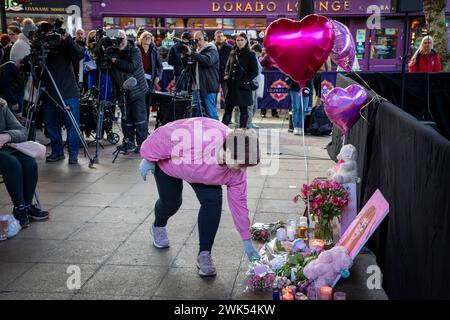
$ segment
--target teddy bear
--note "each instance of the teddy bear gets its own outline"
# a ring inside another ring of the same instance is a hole
[[[328,180],[340,183],[341,184],[355,182],[359,180],[358,176],[357,157],[357,150],[352,144],[348,144],[343,146],[340,152],[337,157],[338,161],[334,167],[327,170],[327,176]]]
[[[353,263],[345,248],[341,246],[337,246],[329,250],[323,251],[318,258],[312,261],[304,267],[303,272],[307,279],[314,282],[314,287],[319,288],[325,286],[332,286],[339,275],[346,279],[350,275],[349,270]]]

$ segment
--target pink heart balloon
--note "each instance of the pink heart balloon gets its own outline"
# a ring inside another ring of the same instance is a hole
[[[345,135],[359,119],[359,112],[367,100],[367,95],[366,91],[361,85],[354,84],[344,89],[337,87],[331,90],[325,97],[323,101],[324,103],[324,108],[327,115],[331,122],[337,126]]]
[[[266,30],[264,45],[268,54],[276,63],[280,70],[288,75],[303,87],[313,76],[325,62],[329,56],[334,44],[334,31],[333,26],[329,19],[323,16],[313,14],[305,17],[300,21],[296,21],[284,18],[276,20],[270,24]]]

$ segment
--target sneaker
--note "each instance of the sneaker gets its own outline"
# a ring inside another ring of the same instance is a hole
[[[166,227],[155,227],[153,223],[150,230],[150,232],[153,238],[153,245],[157,248],[161,249],[170,247],[169,246],[169,239],[168,239]]]
[[[69,165],[74,165],[78,164],[78,156],[74,155],[75,156],[70,156],[69,159]]]
[[[141,146],[139,145],[138,144],[134,150],[135,155],[136,154],[140,154],[140,152]]]
[[[49,217],[49,212],[44,211],[38,208],[34,205],[32,205],[27,208],[27,212],[28,218],[29,218],[36,221],[40,221],[47,220]]]
[[[30,224],[30,222],[27,213],[27,208],[23,206],[22,207],[14,208],[13,213],[14,218],[19,221],[20,224],[23,229],[28,228]]]
[[[206,277],[215,276],[216,274],[216,269],[213,262],[210,251],[201,251],[197,258],[197,266],[199,270],[199,275],[202,276]]]
[[[300,130],[299,128],[294,128],[294,135],[298,135],[296,136],[301,135]]]
[[[48,162],[55,162],[64,160],[65,158],[64,154],[58,155],[53,153],[47,157],[46,160]]]

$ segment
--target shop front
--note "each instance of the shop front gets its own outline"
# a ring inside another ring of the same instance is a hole
[[[120,0],[92,0],[92,25],[96,27],[101,26],[126,29],[129,34],[136,34],[137,30],[142,27],[151,31],[155,34],[158,45],[164,45],[168,34],[178,36],[185,30],[204,30],[211,39],[217,29],[223,30],[226,35],[230,36],[238,31],[246,31],[252,39],[262,42],[264,37],[264,31],[268,24],[279,18],[284,17],[296,19],[296,0],[279,0],[275,1],[265,0],[215,0],[178,1],[174,0],[154,0],[150,1],[130,0],[125,2]],[[403,40],[406,35],[411,45],[411,50],[415,50],[426,32],[424,17],[422,13],[412,15],[408,29],[404,31],[404,14],[395,14],[391,4],[391,0],[316,0],[314,12],[345,23],[349,27],[356,41],[358,58],[363,71],[396,71],[401,70],[401,58],[404,52]],[[379,26],[374,18],[378,11],[380,15]],[[450,0],[447,6],[447,12],[450,16]],[[449,21],[447,17],[447,26],[449,29]]]
[[[64,17],[65,21],[65,25],[70,34],[74,34],[77,28],[82,28],[82,0],[31,0],[25,4],[19,4],[12,0],[6,0],[5,3],[6,8],[7,24],[9,24],[13,21],[21,22],[24,18],[32,18],[36,22],[42,21],[44,20],[52,23],[59,17]]]

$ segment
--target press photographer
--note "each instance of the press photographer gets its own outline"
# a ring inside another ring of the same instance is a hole
[[[71,111],[75,122],[79,126],[80,117],[79,98],[79,91],[72,61],[81,60],[84,56],[84,48],[75,43],[72,37],[62,29],[63,20],[59,19],[54,25],[44,21],[40,23],[31,45],[31,57],[34,67],[38,69],[38,74],[42,73],[42,86],[44,87],[43,106],[45,120],[45,124],[51,143],[51,155],[46,158],[47,162],[53,162],[60,161],[65,159],[61,129],[63,125],[67,131],[67,141],[69,153],[69,164],[78,164],[78,157],[80,138],[67,112],[64,112],[61,107],[62,103],[60,96],[61,95],[65,107]],[[46,67],[48,72],[40,71]]]
[[[199,31],[195,33],[194,38],[197,43],[197,48],[195,52],[189,45],[185,45],[186,55],[196,62],[195,71],[196,83],[193,88],[193,104],[195,104],[200,98],[202,106],[205,106],[209,117],[214,119],[219,120],[216,108],[216,101],[219,90],[219,78],[220,58],[216,47],[213,43],[208,43],[208,38],[203,32]]]
[[[133,42],[128,40],[124,31],[120,29],[117,38],[121,40],[118,50],[110,49],[110,55],[108,58],[108,62],[111,68],[111,73],[116,97],[119,96],[123,83],[129,78],[134,77],[137,81],[137,85],[126,92],[126,105],[124,110],[122,110],[122,125],[124,133],[124,151],[128,151],[134,148],[135,153],[139,153],[141,144],[144,142],[148,134],[148,129],[146,105],[146,94],[149,89],[145,77],[140,50],[135,46]]]
[[[187,65],[187,60],[185,54],[185,49],[184,45],[190,43],[190,41],[193,45],[195,41],[192,38],[191,34],[188,32],[184,32],[180,38],[182,39],[174,38],[175,44],[171,48],[169,52],[168,64],[173,66],[174,70],[174,79],[177,84],[176,91],[178,92],[187,91],[188,87],[188,79],[186,78],[180,80],[180,77],[184,69]]]

